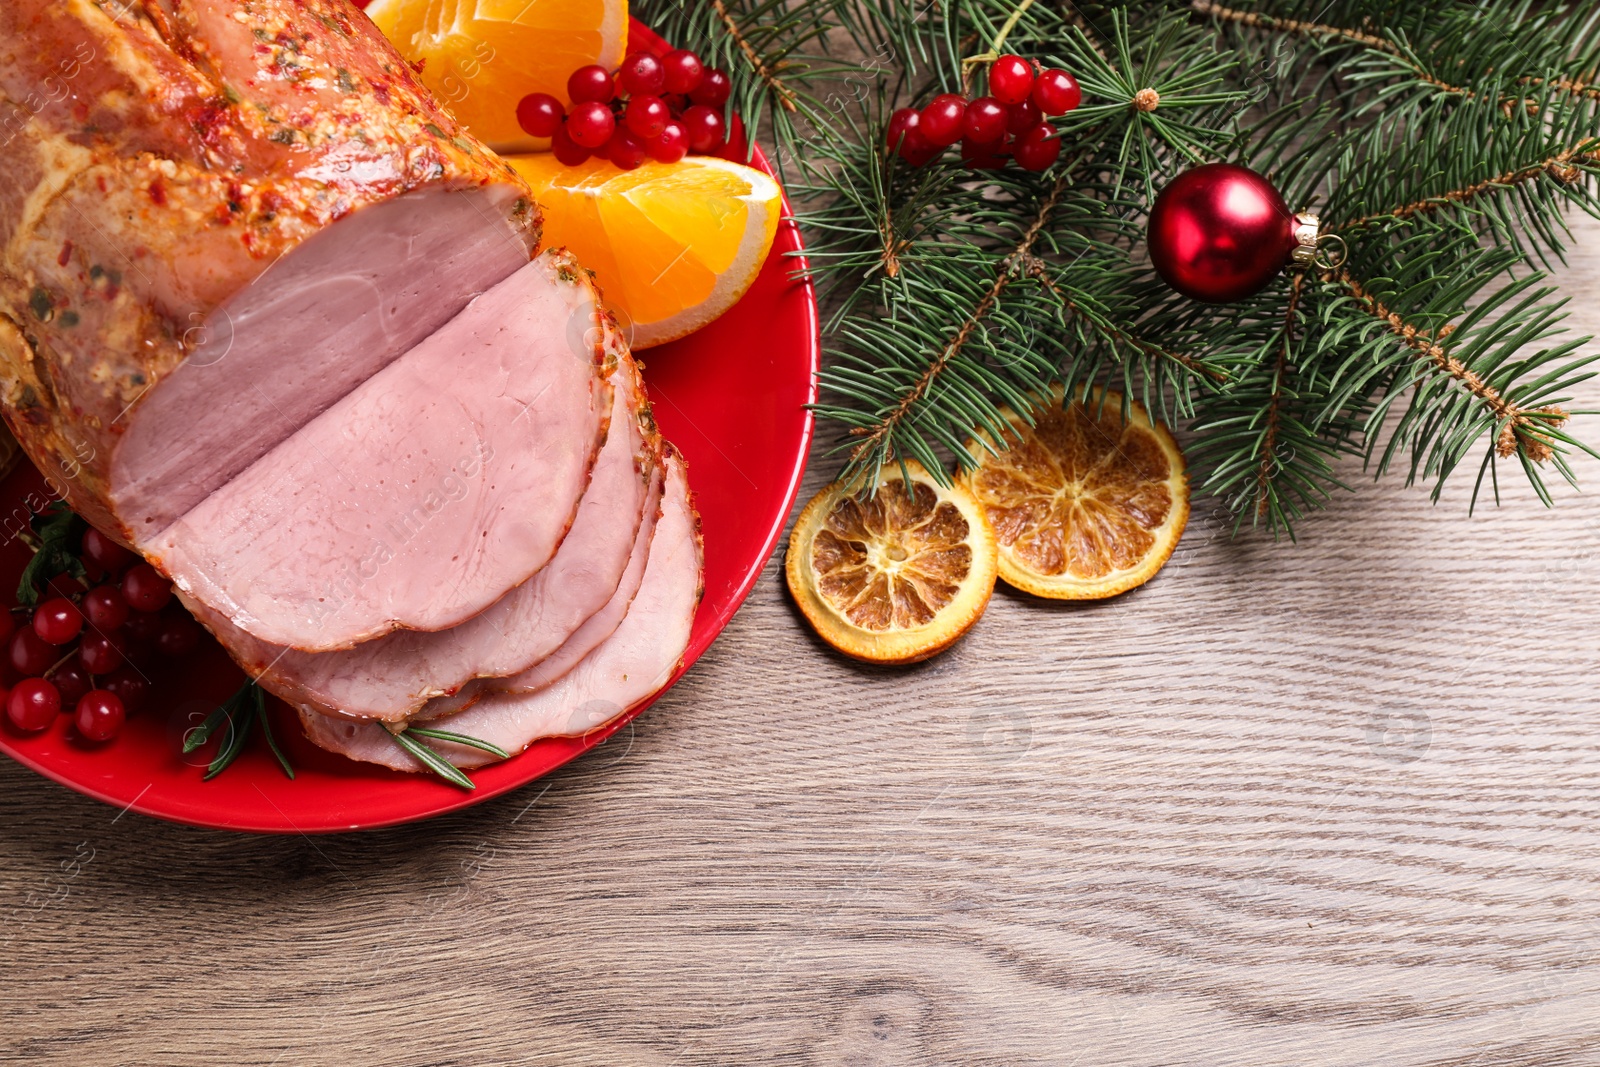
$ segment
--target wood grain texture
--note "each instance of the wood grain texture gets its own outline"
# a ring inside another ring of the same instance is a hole
[[[1562,1067],[1600,1060],[1600,497],[1565,491],[1547,512],[1523,489],[1468,518],[1464,482],[1438,505],[1391,479],[1302,524],[1300,545],[1221,537],[1214,514],[1200,510],[1173,561],[1149,587],[1105,604],[1064,608],[1001,592],[975,630],[944,657],[910,670],[863,669],[821,648],[788,604],[776,559],[726,634],[680,686],[639,722],[586,759],[518,793],[425,825],[333,838],[255,838],[186,829],[114,812],[7,763],[0,767],[0,1063],[95,1065],[923,1065]],[[1580,329],[1600,333],[1600,225],[1585,220],[1565,281]],[[821,459],[807,481],[808,496],[832,471]],[[1600,418],[1579,418],[1581,435],[1600,441]],[[1578,471],[1593,492],[1600,464],[1582,460]]]

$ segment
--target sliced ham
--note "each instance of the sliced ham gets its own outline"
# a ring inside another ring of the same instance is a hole
[[[681,458],[671,457],[660,519],[651,545],[643,582],[620,627],[557,682],[533,693],[491,694],[460,714],[431,722],[430,726],[489,741],[510,752],[520,752],[541,737],[583,734],[598,728],[660,691],[681,662],[702,591],[702,551],[698,520],[693,510]],[[384,724],[349,720],[302,710],[301,717],[308,736],[318,745],[354,758],[403,770],[421,770],[420,765],[393,742]],[[448,743],[428,741],[456,766],[475,767],[495,759],[480,750]]]
[[[439,696],[427,702],[413,717],[417,720],[437,719],[457,714],[492,693],[531,693],[552,683],[569,671],[616,630],[626,615],[643,581],[653,536],[659,519],[663,480],[659,469],[647,505],[646,518],[640,529],[624,574],[610,600],[589,618],[556,649],[520,671],[494,675],[486,673],[452,694]]]
[[[267,689],[290,703],[310,706],[323,713],[392,720],[408,718],[432,698],[455,692],[476,677],[512,675],[548,657],[613,600],[631,569],[639,539],[647,546],[660,492],[658,446],[632,358],[623,355],[611,377],[614,395],[609,433],[572,526],[552,562],[480,614],[457,626],[434,632],[401,630],[343,651],[307,653],[259,641],[204,604],[187,601],[194,614],[215,633],[237,662]]]
[[[308,651],[344,649],[397,629],[438,630],[461,624],[548,564],[571,525],[607,429],[612,397],[607,381],[620,344],[599,304],[590,277],[564,252],[547,253],[472,302],[459,316],[378,373],[203,501],[147,547],[147,552],[186,594],[261,641]]]
[[[539,239],[539,215],[525,184],[434,101],[374,26],[346,0],[195,0],[119,3],[7,0],[0,7],[0,411],[32,459],[81,515],[142,549],[180,516],[530,259]]]

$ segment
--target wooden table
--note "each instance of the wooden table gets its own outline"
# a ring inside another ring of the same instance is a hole
[[[94,1065],[844,1064],[1550,1067],[1600,1062],[1600,498],[1563,491],[1549,512],[1520,487],[1468,518],[1465,479],[1437,507],[1395,478],[1374,488],[1351,468],[1360,491],[1300,528],[1300,545],[1224,536],[1216,514],[1201,509],[1169,567],[1145,589],[1094,607],[1055,606],[1001,591],[976,629],[943,658],[909,670],[863,669],[821,647],[788,604],[776,560],[717,646],[655,710],[588,758],[522,791],[430,824],[341,837],[243,837],[122,816],[8,763],[0,764],[0,1063]],[[1600,225],[1583,220],[1584,243],[1564,272],[1578,328],[1600,334]],[[1600,463],[1577,464],[1592,493]],[[819,459],[806,495],[833,472]],[[1600,441],[1600,418],[1577,427]]]

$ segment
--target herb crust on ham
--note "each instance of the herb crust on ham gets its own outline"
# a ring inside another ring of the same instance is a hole
[[[354,386],[450,319],[468,300],[529,260],[539,244],[539,214],[523,181],[441,109],[371,22],[346,0],[8,0],[0,6],[0,410],[28,454],[86,519],[137,546]],[[330,323],[291,297],[333,281],[350,297]],[[218,416],[206,423],[201,401],[227,383],[241,383]],[[323,242],[297,271],[296,251]]]

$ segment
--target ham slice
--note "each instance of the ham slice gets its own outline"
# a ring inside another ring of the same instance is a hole
[[[621,347],[587,274],[564,252],[546,253],[474,301],[456,318],[360,386],[202,502],[148,546],[147,552],[187,595],[260,640],[309,652],[348,648],[400,628],[435,631],[458,625],[483,610],[550,562],[573,520],[606,432],[612,397],[607,378]]]
[[[620,626],[558,681],[533,693],[490,694],[459,715],[434,721],[429,725],[487,741],[515,754],[542,737],[587,734],[660,691],[681,663],[703,587],[701,538],[680,457],[669,456],[662,512],[650,549],[643,582]],[[352,758],[405,770],[422,770],[421,766],[392,741],[384,724],[326,716],[302,709],[301,720],[311,741]],[[479,750],[444,742],[427,742],[458,767],[475,767],[493,761],[494,757]]]
[[[519,672],[497,676],[486,674],[467,683],[457,692],[432,699],[411,717],[417,720],[437,719],[457,714],[493,692],[532,693],[552,683],[569,671],[615,631],[626,615],[642,583],[653,537],[659,517],[663,478],[658,470],[647,505],[647,512],[624,574],[610,600],[589,618],[556,649]]]
[[[632,359],[624,355],[611,377],[614,396],[609,434],[571,529],[551,563],[477,616],[460,625],[436,632],[399,631],[344,651],[307,653],[259,641],[204,604],[186,600],[192,612],[219,638],[236,661],[270,691],[292,704],[306,705],[324,713],[391,720],[406,719],[434,697],[453,693],[477,677],[512,675],[549,656],[614,599],[632,566],[638,540],[648,546],[659,496],[659,445],[643,402],[643,387]],[[634,574],[628,600],[639,584]]]
[[[7,0],[0,4],[0,410],[25,450],[73,507],[96,526],[142,549],[182,515],[529,260],[538,244],[539,215],[525,184],[435,102],[376,28],[346,0],[167,0],[125,3]]]

